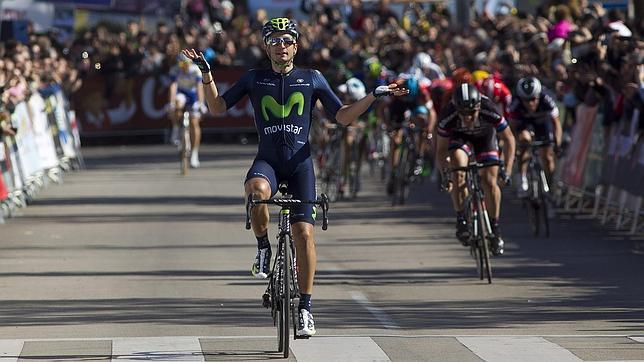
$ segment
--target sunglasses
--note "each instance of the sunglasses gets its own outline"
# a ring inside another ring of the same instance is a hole
[[[290,46],[295,44],[296,40],[292,38],[288,37],[276,37],[268,39],[267,44],[272,46],[276,46],[280,44],[284,44],[286,46]]]

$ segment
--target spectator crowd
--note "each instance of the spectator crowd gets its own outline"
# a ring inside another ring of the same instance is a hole
[[[415,55],[423,51],[430,55],[432,64],[449,78],[457,74],[466,81],[477,71],[498,75],[511,90],[519,77],[536,75],[571,112],[578,103],[602,104],[605,113],[604,124],[608,126],[623,119],[642,107],[644,76],[644,49],[641,38],[644,22],[628,23],[621,11],[604,9],[597,3],[587,3],[583,0],[545,0],[534,14],[521,13],[508,6],[493,14],[485,12],[474,15],[466,27],[458,24],[443,3],[411,3],[402,14],[395,12],[387,0],[365,3],[353,0],[344,5],[325,5],[325,1],[302,1],[301,9],[286,10],[284,16],[296,18],[301,33],[296,65],[315,67],[325,71],[333,86],[337,86],[353,75],[366,78],[385,69],[396,73],[408,70]],[[172,21],[158,21],[153,31],[145,31],[145,24],[139,21],[131,21],[124,25],[102,22],[77,34],[71,44],[59,44],[47,35],[30,35],[29,45],[10,41],[0,44],[0,99],[4,113],[10,112],[13,105],[36,91],[46,92],[50,87],[60,87],[68,94],[77,89],[84,78],[93,74],[105,75],[105,97],[110,98],[117,82],[129,82],[136,74],[165,73],[175,64],[181,47],[192,47],[202,50],[214,70],[229,66],[252,68],[267,65],[259,30],[268,17],[262,8],[251,14],[243,2],[211,0],[188,0]],[[296,17],[293,10],[306,15]]]

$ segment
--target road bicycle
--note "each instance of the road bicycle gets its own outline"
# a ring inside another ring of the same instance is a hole
[[[298,312],[297,308],[300,296],[297,271],[296,256],[291,230],[290,216],[292,207],[306,204],[321,208],[322,212],[322,229],[326,230],[328,226],[327,214],[329,206],[329,200],[325,194],[321,194],[317,200],[301,200],[293,199],[291,195],[287,194],[287,184],[280,184],[279,189],[282,197],[265,200],[256,200],[252,194],[248,196],[246,204],[246,229],[251,229],[250,217],[252,208],[257,205],[277,205],[281,207],[278,220],[278,245],[277,254],[268,277],[268,285],[262,297],[263,306],[270,309],[274,324],[277,328],[278,352],[283,352],[284,359],[289,357],[289,318],[292,322],[294,339],[308,339],[308,336],[297,336]]]
[[[320,181],[320,185],[322,192],[328,195],[329,200],[333,202],[338,200],[341,196],[342,170],[342,145],[343,131],[341,127],[336,124],[329,124],[324,127],[328,135],[328,139],[325,143],[318,158],[318,165],[320,169],[319,177]]]
[[[381,183],[385,181],[388,173],[390,148],[390,139],[385,124],[376,123],[370,130],[367,135],[367,145],[368,151],[367,160],[369,164],[369,172],[372,177],[377,176]]]
[[[349,190],[342,189],[341,196],[345,198],[355,199],[361,187],[361,170],[362,162],[365,157],[366,138],[364,130],[364,125],[350,126],[346,127],[344,136],[348,137],[343,146],[342,158],[343,170],[342,184]],[[348,138],[352,138],[351,144],[349,144]]]
[[[550,189],[545,172],[541,164],[540,159],[539,150],[552,145],[553,141],[533,141],[533,142],[522,144],[521,147],[530,148],[531,156],[528,162],[527,176],[528,184],[527,196],[523,199],[523,203],[528,213],[529,222],[534,235],[537,236],[540,234],[541,226],[543,226],[543,232],[545,237],[549,237],[550,231],[549,224],[547,199],[550,194]]]
[[[461,171],[466,173],[465,177],[468,194],[464,202],[465,215],[469,229],[469,239],[470,253],[475,260],[480,280],[487,278],[488,284],[492,283],[492,268],[490,260],[490,243],[495,236],[492,230],[489,216],[485,202],[483,190],[481,186],[481,180],[478,172],[480,168],[495,166],[502,166],[501,161],[495,161],[483,163],[473,161],[464,167],[454,167],[447,170],[451,173]]]
[[[398,161],[393,173],[393,183],[392,206],[405,204],[409,194],[410,184],[415,181],[420,174],[418,167],[418,161],[421,160],[417,146],[417,139],[422,130],[418,127],[415,127],[412,122],[404,121],[401,128],[402,134],[401,141],[398,147]]]

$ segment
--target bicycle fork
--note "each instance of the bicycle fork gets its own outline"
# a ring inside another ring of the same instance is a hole
[[[488,212],[486,207],[484,198],[483,194],[479,194],[478,197],[481,201],[482,210],[479,210],[477,203],[474,203],[473,223],[473,235],[477,238],[480,232],[478,223],[474,221],[478,219],[479,212],[481,214],[483,222],[483,226],[488,230],[488,235],[492,234],[492,230]]]

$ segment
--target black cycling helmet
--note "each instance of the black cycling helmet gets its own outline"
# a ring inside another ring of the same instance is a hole
[[[539,97],[541,93],[542,88],[541,83],[537,78],[533,77],[524,77],[519,80],[516,87],[516,92],[519,98],[526,100],[533,99]]]
[[[456,107],[457,111],[462,111],[471,112],[476,110],[480,108],[481,96],[479,92],[476,87],[468,83],[464,83],[457,86],[454,90],[452,96],[452,104]]]
[[[272,18],[262,26],[262,38],[265,44],[266,44],[269,38],[273,33],[280,32],[286,32],[290,34],[297,40],[299,35],[295,22],[289,19],[284,17],[278,18]]]

